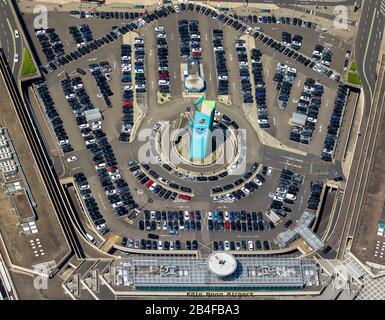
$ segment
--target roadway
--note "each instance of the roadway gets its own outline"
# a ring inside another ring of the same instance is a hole
[[[0,0],[0,47],[2,48],[7,60],[10,67],[14,76],[18,76],[21,66],[22,60],[23,46],[22,33],[17,23],[17,19],[12,9],[12,5],[6,0]],[[19,56],[19,61],[14,63],[14,59],[16,52]],[[17,39],[15,35],[15,30],[18,30],[19,35]]]
[[[355,46],[355,58],[362,83],[366,103],[365,113],[368,114],[370,110],[370,103],[373,99],[373,93],[377,77],[376,69],[383,33],[385,26],[385,14],[384,10],[381,11],[381,1],[375,0],[365,0],[360,10],[362,10],[358,28],[357,30]]]

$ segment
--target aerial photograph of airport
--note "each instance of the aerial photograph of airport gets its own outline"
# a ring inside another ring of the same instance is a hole
[[[11,300],[120,300],[150,303],[143,315],[166,315],[173,317],[207,312],[193,302],[204,301],[211,304],[210,314],[236,314],[240,311],[236,301],[279,300],[385,300],[385,116],[385,0],[0,0],[0,300],[12,306]],[[192,309],[156,306],[174,300],[189,303]]]

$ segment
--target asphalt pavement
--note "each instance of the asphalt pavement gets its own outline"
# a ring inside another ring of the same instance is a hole
[[[0,47],[2,47],[7,60],[10,67],[14,76],[18,76],[22,61],[23,45],[22,34],[20,30],[17,25],[17,19],[13,11],[10,3],[6,0],[0,0]],[[15,54],[18,54],[19,56],[18,62],[14,62]],[[18,30],[19,34],[17,39],[15,35],[15,30]]]
[[[356,37],[355,50],[355,59],[357,63],[357,66],[361,79],[366,101],[371,102],[373,98],[373,93],[377,77],[376,68],[383,34],[385,26],[385,10],[381,9],[381,5],[382,1],[374,0],[365,0],[360,10],[362,10]],[[370,110],[370,103],[366,103],[365,113],[368,114]]]

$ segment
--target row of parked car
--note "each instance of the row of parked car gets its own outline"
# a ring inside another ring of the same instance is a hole
[[[144,210],[144,220],[139,220],[139,229],[142,230],[152,231],[159,230],[167,231],[169,234],[176,235],[179,233],[179,230],[184,231],[200,231],[202,227],[201,220],[202,217],[200,211],[154,211]]]
[[[70,143],[69,138],[63,126],[63,122],[60,117],[57,111],[53,100],[49,92],[46,82],[43,80],[38,80],[35,84],[40,98],[44,106],[46,116],[47,116],[50,121],[52,127],[57,139],[58,144],[64,153],[70,152],[74,151]]]
[[[191,21],[183,20],[178,20],[178,29],[180,37],[180,55],[183,59],[187,59],[191,58],[197,60],[199,60],[202,54],[202,51],[200,41],[200,33],[198,29],[199,23],[197,20],[189,20]]]
[[[246,40],[237,39],[235,45],[236,51],[239,64],[239,72],[241,80],[241,86],[243,101],[243,103],[247,104],[251,104],[254,102],[252,92],[252,88],[250,80],[250,74],[248,64],[248,59],[246,47]]]
[[[230,241],[227,240],[223,241],[214,241],[212,245],[212,249],[215,251],[243,251],[250,250],[248,251],[257,250],[270,250],[270,243],[267,241],[263,241],[257,240],[254,242],[250,240],[248,241],[244,240],[240,241]]]
[[[90,186],[86,177],[83,173],[81,172],[74,175],[73,177],[87,211],[88,216],[90,217],[95,227],[102,236],[109,232],[109,229],[104,218],[100,211],[97,203],[91,193]]]
[[[55,70],[61,65],[65,65],[86,55],[96,50],[100,47],[109,43],[117,39],[123,33],[125,33],[131,30],[138,29],[136,25],[132,23],[133,26],[129,25],[120,27],[113,31],[108,32],[107,34],[85,44],[72,51],[65,55],[64,56],[64,52],[59,56],[55,57],[46,65],[40,67],[41,71],[46,74]],[[41,32],[45,33],[47,31],[44,29],[40,29],[35,32]]]
[[[230,16],[231,16],[241,21],[248,23],[263,24],[261,23],[276,24],[289,24],[296,25],[296,26],[309,28],[315,29],[317,25],[314,22],[306,21],[302,19],[294,17],[287,17],[265,16],[250,15],[246,16],[236,16],[236,17],[230,14]]]
[[[145,56],[144,43],[143,38],[138,36],[139,37],[135,37],[134,42],[134,62],[135,84],[135,90],[137,94],[140,93],[144,93],[146,92],[146,88],[145,63]]]
[[[216,65],[218,84],[218,95],[228,95],[229,91],[228,68],[227,70],[225,51],[223,44],[223,30],[217,29],[213,29],[213,45]]]
[[[254,32],[252,28],[237,21],[237,18],[225,15],[212,8],[209,8],[203,5],[190,3],[186,4],[182,3],[174,6],[166,5],[158,8],[152,12],[148,12],[138,19],[133,22],[117,27],[115,31],[111,31],[107,36],[115,38],[112,41],[122,34],[132,30],[136,30],[160,18],[165,17],[173,13],[187,10],[193,12],[199,13],[221,22],[232,27],[242,33],[249,34],[251,35],[259,41],[292,58],[308,67],[313,68],[317,63],[299,54],[296,50],[291,49],[258,31]],[[336,81],[339,81],[340,77],[338,74],[319,64],[317,64],[317,72],[321,73],[327,77]],[[302,20],[294,18],[285,17],[280,19],[281,23],[292,23],[297,25],[301,25]],[[306,27],[311,27],[312,23],[307,23]],[[63,64],[68,63],[68,60],[66,63],[66,57],[64,57]],[[95,41],[96,42],[101,39],[104,41],[105,36]],[[88,52],[94,48],[87,47]],[[269,17],[266,17],[268,23]]]
[[[321,64],[311,60],[301,54],[293,48],[288,47],[283,44],[264,34],[257,31],[254,31],[253,37],[257,40],[269,46],[279,52],[293,59],[307,67],[312,69],[317,72],[322,74],[326,77],[338,82],[340,78],[340,75],[329,69],[325,66]]]
[[[141,12],[126,12],[108,11],[110,12],[102,11],[83,11],[73,10],[69,13],[71,17],[78,18],[78,19],[89,18],[111,19],[123,19],[127,20],[132,19],[136,19],[143,15],[143,13]]]
[[[78,47],[85,44],[86,42],[93,41],[93,38],[92,33],[88,24],[82,24],[80,27],[76,26],[71,26],[69,27],[69,31]]]
[[[275,228],[275,226],[272,222],[264,220],[263,214],[262,212],[230,211],[209,211],[207,215],[208,221],[208,231],[225,231],[227,230],[237,232],[245,232],[258,231],[271,230]]]
[[[61,41],[54,28],[46,28],[48,29],[38,28],[40,29],[35,29],[35,33],[42,47],[42,50],[45,55],[48,62],[52,61],[56,58],[58,58],[64,55],[64,47]]]
[[[107,107],[112,107],[111,100],[110,102],[109,96],[110,98],[113,94],[109,85],[108,82],[111,81],[111,77],[110,73],[112,69],[108,61],[103,61],[98,64],[97,63],[91,64],[89,65],[89,69],[97,85]]]
[[[86,146],[90,153],[95,166],[99,179],[107,197],[113,208],[116,214],[120,216],[128,213],[128,211],[138,207],[137,203],[134,201],[127,184],[119,172],[117,165],[117,161],[111,146],[108,141],[106,136],[101,127],[101,121],[88,123],[86,118],[81,113],[85,111],[81,108],[75,115],[81,134],[85,141]],[[75,93],[75,98],[79,100],[80,98]]]
[[[298,51],[301,48],[303,37],[299,35],[296,35],[292,36],[291,33],[284,31],[282,33],[282,43],[287,46],[289,46],[294,49]]]
[[[320,202],[320,198],[323,188],[323,182],[318,180],[314,181],[312,181],[310,186],[311,190],[311,194],[308,200],[307,204],[308,208],[313,210],[317,210]]]
[[[136,241],[132,238],[123,237],[121,243],[122,246],[129,248],[145,250],[165,250],[169,251],[178,250],[198,250],[198,244],[197,240],[190,241],[190,240],[185,241],[184,246],[180,240],[175,240],[175,243],[173,240],[167,241],[169,240],[163,241],[159,240],[141,239],[140,241]]]
[[[155,27],[155,31],[157,42],[158,67],[158,75],[159,73],[158,86],[160,93],[170,93],[170,82],[168,58],[168,48],[166,32],[164,27]]]
[[[131,60],[132,50],[131,45],[127,44],[123,44],[121,47],[121,64],[122,80],[122,84],[124,84],[122,94],[122,113],[123,111],[122,124],[121,129],[119,137],[119,141],[124,142],[128,142],[130,138],[131,131],[133,126],[134,113],[133,109],[134,103],[134,94],[132,84],[132,64]]]
[[[301,186],[303,182],[303,176],[286,169],[282,169],[280,177],[277,183],[277,187],[274,193],[272,202],[270,207],[273,212],[278,215],[282,217],[286,217],[292,210],[285,205],[293,205]]]
[[[338,132],[343,118],[343,114],[346,104],[348,91],[347,87],[343,85],[339,85],[332,115],[331,114],[330,122],[327,133],[324,143],[324,148],[321,156],[322,160],[327,161],[332,161],[332,158],[337,140]]]
[[[253,79],[255,87],[255,97],[257,105],[257,111],[258,123],[260,128],[269,128],[270,126],[268,119],[268,113],[266,103],[266,90],[265,83],[263,78],[263,74],[262,55],[259,49],[253,48],[251,52],[252,65],[251,63],[252,69]]]
[[[322,46],[318,44],[316,44],[312,54],[313,59],[329,67],[332,60],[332,53],[330,49],[325,48]]]
[[[263,175],[257,173],[253,179],[252,177],[255,173],[258,167],[258,163],[254,163],[250,169],[245,173],[243,177],[238,179],[233,183],[227,184],[223,186],[218,186],[211,189],[211,192],[214,197],[214,201],[219,202],[232,202],[236,200],[239,200],[249,195],[260,187],[261,187],[265,179]],[[215,194],[225,192],[229,192],[225,195],[215,196]],[[236,188],[238,190],[232,190]],[[239,186],[244,185],[241,187]]]
[[[304,87],[300,97],[298,101],[296,114],[305,116],[305,124],[292,122],[292,129],[290,135],[290,140],[306,144],[310,143],[315,129],[319,110],[321,106],[321,100],[324,89],[323,85],[310,78],[306,78],[304,82]]]
[[[296,78],[297,72],[295,68],[290,68],[286,65],[278,62],[273,80],[276,82],[276,89],[279,91],[278,96],[278,102],[280,109],[284,110],[287,108],[287,104],[289,100],[291,92],[291,89]]]
[[[167,200],[176,201],[182,200],[187,201],[191,200],[191,196],[186,194],[192,193],[192,189],[188,187],[181,186],[162,177],[148,166],[148,164],[143,164],[143,169],[149,172],[147,174],[143,171],[136,161],[133,160],[128,163],[130,172],[137,178],[138,182],[146,187],[150,191],[155,193],[159,197]]]

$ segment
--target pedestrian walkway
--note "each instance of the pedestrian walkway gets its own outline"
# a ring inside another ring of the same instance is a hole
[[[362,288],[357,295],[356,300],[385,300],[385,276],[376,278],[373,277],[366,268],[363,267],[353,256],[349,251],[344,257],[342,263],[345,267],[348,265],[353,265],[358,271],[364,273],[363,277],[359,281],[361,282]]]

